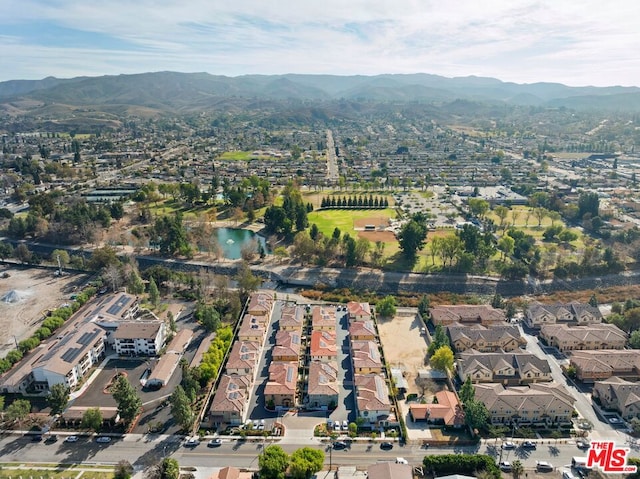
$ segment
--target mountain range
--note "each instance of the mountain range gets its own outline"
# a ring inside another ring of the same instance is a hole
[[[428,74],[389,74],[370,76],[305,75],[301,74],[269,75],[249,75],[233,77],[201,73],[154,72],[139,74],[61,79],[50,77],[40,80],[15,80],[0,82],[0,111],[11,114],[54,112],[58,109],[92,108],[101,111],[123,112],[133,107],[156,112],[190,112],[219,107],[259,102],[297,101],[304,102],[358,101],[369,102],[414,102],[437,105],[461,100],[499,105],[518,105],[555,108],[564,107],[579,110],[595,109],[599,110],[640,111],[640,87],[572,87],[557,83],[516,84],[492,78],[471,76],[451,78]]]

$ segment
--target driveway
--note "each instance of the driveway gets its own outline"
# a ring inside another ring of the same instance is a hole
[[[329,416],[332,421],[342,421],[346,419],[349,422],[355,422],[355,395],[353,389],[354,376],[350,354],[350,347],[348,331],[348,319],[346,311],[337,311],[336,339],[338,350],[338,355],[337,359],[338,365],[339,400],[336,408]]]

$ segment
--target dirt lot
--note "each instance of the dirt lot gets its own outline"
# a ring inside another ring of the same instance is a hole
[[[45,311],[59,307],[68,300],[73,291],[74,286],[83,285],[87,278],[83,275],[65,275],[61,277],[54,276],[53,271],[36,268],[25,269],[5,266],[0,266],[0,357],[4,357],[15,346],[14,335],[18,342],[28,337],[36,330],[43,319]],[[5,272],[10,275],[7,279],[2,277]]]
[[[396,241],[396,237],[394,233],[390,231],[357,231],[358,237],[366,238],[368,241],[374,242],[381,241],[387,243],[391,242]]]
[[[405,368],[404,375],[408,383],[407,393],[421,393],[415,382],[418,369],[423,368],[427,347],[426,338],[420,334],[420,329],[423,325],[414,313],[405,313],[400,312],[391,320],[378,321],[378,327],[386,360],[392,368],[398,366]]]
[[[366,225],[374,225],[376,228],[389,226],[389,218],[382,216],[373,216],[362,219],[358,219],[354,220],[354,229],[364,229]]]

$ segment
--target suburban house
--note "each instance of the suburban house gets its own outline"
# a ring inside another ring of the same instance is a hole
[[[307,385],[307,407],[312,408],[331,408],[337,406],[339,398],[338,371],[337,363],[333,361],[332,362],[310,361]]]
[[[45,391],[55,384],[65,384],[73,389],[87,374],[93,365],[97,364],[104,356],[105,346],[105,331],[97,325],[90,323],[85,323],[80,328],[70,331],[65,331],[55,340],[48,341],[45,347],[37,350],[34,361],[30,363],[30,386],[37,391]]]
[[[336,332],[334,331],[314,330],[311,335],[310,352],[311,360],[326,361],[333,361],[337,360]]]
[[[271,404],[275,407],[282,407],[287,408],[296,406],[296,386],[298,378],[298,362],[272,362],[269,367],[269,376],[264,391],[264,395],[266,404]]]
[[[349,327],[349,336],[353,342],[353,340],[363,340],[374,341],[376,338],[376,332],[374,323],[370,320],[365,321],[359,321],[351,323]]]
[[[463,382],[470,376],[472,383],[487,382],[501,383],[505,385],[515,385],[549,381],[553,380],[550,367],[547,361],[529,353],[519,352],[508,353],[503,351],[490,353],[484,353],[474,350],[467,350],[460,354],[457,364],[457,370],[459,378]]]
[[[245,341],[252,341],[261,344],[263,343],[266,332],[266,328],[268,323],[268,317],[261,315],[245,314],[242,321],[238,334],[238,339]]]
[[[249,389],[251,388],[252,380],[250,376],[244,375],[236,375],[224,374],[221,379],[210,408],[209,415],[213,425],[218,426],[222,424],[236,425],[243,424],[249,397]]]
[[[364,303],[352,301],[347,303],[347,309],[349,321],[350,323],[354,321],[364,321],[372,319],[372,313],[370,304],[367,302]]]
[[[257,369],[260,356],[261,347],[259,343],[252,341],[247,341],[237,340],[233,345],[227,359],[226,368],[226,373],[229,374],[246,375],[254,377]]]
[[[631,382],[615,376],[603,381],[596,382],[593,388],[592,396],[600,401],[601,406],[606,409],[612,409],[617,411],[624,419],[631,420],[629,419],[640,417],[640,383],[636,382]]]
[[[456,394],[450,391],[443,390],[436,393],[435,395],[437,402],[429,404],[411,404],[409,408],[410,416],[414,422],[421,421],[425,421],[430,424],[434,424],[460,427],[465,424],[465,419],[464,412]]]
[[[455,323],[466,324],[479,324],[484,325],[505,324],[506,318],[503,310],[494,308],[489,305],[443,305],[431,307],[429,311],[432,323],[435,325],[447,326]]]
[[[276,334],[275,345],[272,350],[272,361],[277,361],[296,362],[298,361],[301,349],[301,337],[300,332],[287,330],[287,331],[280,330]]]
[[[247,308],[246,313],[251,315],[258,316],[265,316],[269,317],[271,313],[273,307],[274,299],[272,295],[268,293],[264,292],[257,292],[251,294]]]
[[[560,351],[583,350],[616,349],[623,349],[627,341],[627,334],[612,324],[594,324],[587,326],[577,326],[571,327],[565,324],[542,325],[540,332],[540,338],[544,340],[550,346],[557,347]]]
[[[450,339],[450,343],[457,353],[472,349],[482,352],[509,351],[516,350],[527,342],[521,335],[517,326],[509,325],[486,327],[478,324],[472,325],[450,324],[447,328],[447,332]]]
[[[193,332],[187,329],[183,329],[176,333],[176,334],[166,348],[166,351],[154,365],[151,373],[146,381],[145,386],[156,386],[163,387],[168,383],[184,354],[193,337]]]
[[[336,330],[336,310],[334,306],[313,306],[311,310],[312,324],[312,330]]]
[[[556,383],[538,383],[527,386],[505,387],[501,384],[486,384],[480,383],[475,385],[475,398],[485,404],[490,414],[492,424],[544,425],[548,426],[557,424],[570,423],[573,411],[574,398],[564,387]]]
[[[537,303],[533,303],[528,306],[525,312],[524,322],[530,327],[538,329],[547,324],[555,324],[588,325],[601,323],[603,318],[599,309],[588,304],[576,302],[566,303],[568,304],[561,303],[547,304]]]
[[[391,414],[391,404],[387,385],[383,376],[379,374],[355,374],[354,378],[356,401],[357,417],[362,418],[365,424],[370,426],[387,425]]]
[[[614,376],[632,380],[640,380],[640,350],[625,350],[572,351],[570,354],[570,365],[576,369],[576,377],[584,382],[593,382],[599,380],[604,380]]]
[[[292,331],[301,332],[304,324],[304,310],[302,307],[294,306],[283,306],[280,319],[278,323],[279,330],[284,331]]]
[[[161,321],[124,321],[119,323],[118,327],[112,337],[115,349],[117,354],[125,356],[153,356],[157,355],[164,345],[166,338],[166,332],[165,323]]]
[[[383,365],[378,343],[373,341],[351,341],[351,355],[355,374],[379,373],[383,371]]]

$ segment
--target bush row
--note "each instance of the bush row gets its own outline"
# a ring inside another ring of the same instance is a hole
[[[215,339],[212,342],[208,350],[203,356],[202,363],[198,366],[200,373],[201,383],[207,383],[216,377],[224,359],[225,355],[231,344],[233,337],[233,331],[230,325],[217,330]]]

